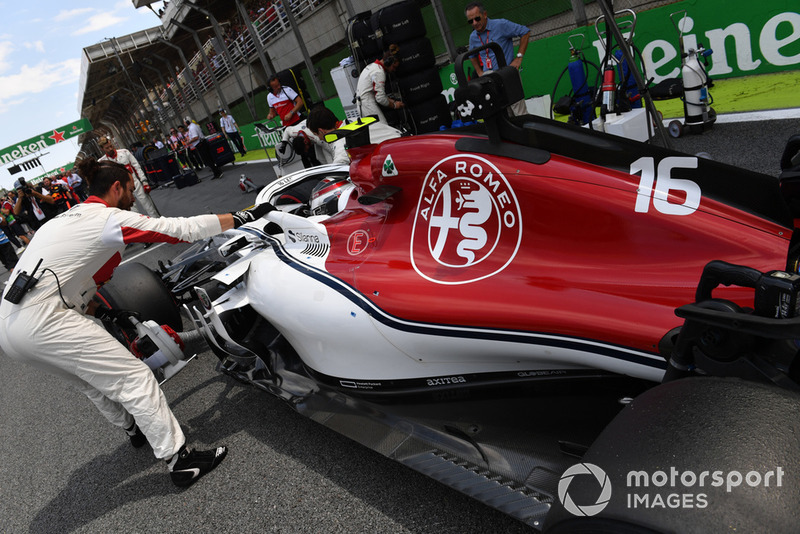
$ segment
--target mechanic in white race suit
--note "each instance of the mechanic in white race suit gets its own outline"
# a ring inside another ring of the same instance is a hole
[[[98,144],[105,154],[99,160],[110,160],[124,165],[133,175],[135,187],[136,211],[152,217],[159,217],[160,213],[148,193],[144,190],[143,183],[146,183],[146,175],[139,164],[138,161],[128,149],[118,149],[110,138],[103,136],[98,139]]]
[[[319,139],[324,140],[325,135],[334,131],[344,124],[335,114],[323,105],[316,105],[310,112],[306,122],[307,126]],[[346,138],[341,138],[331,143],[321,141],[324,150],[333,164],[350,164],[350,158],[346,148]],[[384,141],[400,137],[400,131],[384,123],[374,122],[368,126],[369,139],[371,144],[378,144]]]
[[[31,274],[39,261],[38,282],[17,304],[7,300],[9,285],[0,301],[0,347],[9,357],[66,379],[89,398],[108,421],[126,431],[133,446],[140,447],[149,442],[156,457],[167,461],[172,481],[179,486],[188,486],[221,462],[227,452],[225,446],[203,451],[187,449],[184,435],[149,367],[130,352],[95,320],[86,315],[97,315],[109,319],[114,311],[97,305],[93,300],[97,288],[110,278],[127,244],[137,242],[192,242],[258,219],[275,208],[268,204],[229,214],[209,214],[186,218],[152,218],[129,211],[134,201],[134,183],[127,169],[120,164],[88,158],[79,163],[81,175],[89,182],[91,197],[44,224],[36,233],[10,276],[12,282],[23,271]]]
[[[362,71],[357,83],[356,92],[359,108],[359,117],[365,117],[375,115],[383,123],[388,123],[380,106],[395,109],[404,107],[403,101],[393,99],[388,96],[385,89],[386,81],[386,72],[395,72],[399,65],[399,60],[390,52],[386,52],[382,58],[366,66]]]
[[[308,168],[321,165],[321,160],[328,162],[327,154],[324,150],[323,143],[312,131],[307,128],[307,121],[303,120],[293,125],[285,127],[282,136],[282,141],[279,149],[282,154],[288,150],[282,145],[289,144],[292,146],[295,153],[301,158],[304,168]]]

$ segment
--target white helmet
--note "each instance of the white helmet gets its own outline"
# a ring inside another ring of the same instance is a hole
[[[348,179],[336,176],[329,176],[320,181],[314,188],[311,194],[310,203],[311,211],[313,215],[333,215],[344,209],[356,186]]]

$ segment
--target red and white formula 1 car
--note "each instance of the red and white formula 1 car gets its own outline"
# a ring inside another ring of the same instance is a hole
[[[791,210],[777,179],[701,158],[528,116],[509,119],[504,107],[519,98],[518,77],[505,69],[461,85],[456,97],[462,112],[484,120],[484,125],[353,148],[350,167],[322,166],[289,175],[267,186],[258,197],[279,207],[263,220],[203,243],[163,270],[169,284],[198,298],[186,311],[220,360],[219,369],[286,400],[298,411],[402,463],[540,529],[556,532],[709,532],[721,529],[787,531],[793,528],[799,493],[798,431],[800,420],[795,338],[800,338],[800,253]],[[187,272],[192,253],[203,267]]]

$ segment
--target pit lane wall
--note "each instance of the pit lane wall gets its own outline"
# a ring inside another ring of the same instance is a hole
[[[656,82],[680,75],[681,60],[679,46],[679,36],[670,15],[686,10],[683,40],[687,48],[696,48],[699,44],[714,51],[709,60],[709,75],[717,79],[800,69],[800,3],[796,0],[765,0],[759,3],[748,0],[686,0],[643,11],[637,11],[637,23],[633,42],[644,60],[647,78]],[[589,61],[599,64],[604,54],[602,45],[594,27],[594,11],[587,6],[590,24],[555,36],[537,38],[543,31],[534,26],[531,40],[520,72],[526,97],[551,94],[557,79],[570,60],[570,40],[579,45],[583,36],[581,49]],[[439,69],[445,96],[452,102],[456,84],[454,64],[450,63]],[[248,149],[261,148],[263,141],[252,124],[241,126]],[[439,35],[439,29],[433,16],[425,16],[429,36]],[[326,100],[326,105],[342,117],[342,108],[338,98]],[[564,76],[554,99],[570,91],[568,77]],[[444,53],[443,47],[436,48],[436,40],[432,39],[436,53]],[[349,51],[343,51],[339,60],[349,55]],[[491,17],[491,2],[485,2]],[[627,7],[617,3],[616,9]],[[467,43],[455,42],[459,46]]]

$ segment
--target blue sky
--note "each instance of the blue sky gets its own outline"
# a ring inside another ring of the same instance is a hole
[[[4,126],[0,132],[0,149],[4,148],[79,119],[77,96],[82,49],[111,37],[116,37],[161,25],[158,17],[147,8],[134,9],[131,0],[38,0],[25,2],[0,0],[3,23],[0,34],[0,123]],[[79,149],[76,140],[68,140],[47,150],[41,160],[48,171],[73,160]],[[0,168],[0,187],[10,188],[19,175],[9,176],[6,165]],[[37,176],[45,171],[40,170],[22,173],[26,178]],[[152,5],[157,11],[163,3],[158,2]]]

